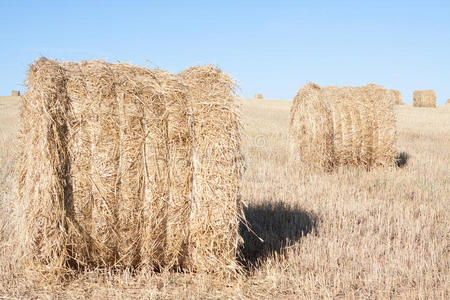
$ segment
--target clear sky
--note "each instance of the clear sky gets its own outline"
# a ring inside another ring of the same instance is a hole
[[[63,60],[104,59],[111,62],[120,61],[177,72],[193,65],[215,63],[239,81],[242,96],[251,97],[256,93],[262,93],[266,98],[291,99],[302,85],[311,81],[323,85],[361,85],[371,82],[402,91],[404,102],[411,103],[413,89],[435,89],[440,105],[450,97],[450,1],[263,1],[113,1],[40,1],[0,0],[0,95],[9,95],[12,89],[26,90],[23,83],[29,63],[41,56]]]

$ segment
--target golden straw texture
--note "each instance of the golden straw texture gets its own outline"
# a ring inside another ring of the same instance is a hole
[[[43,277],[64,274],[64,268],[70,256],[68,252],[68,226],[65,216],[67,211],[71,205],[70,190],[67,186],[66,179],[68,164],[67,137],[67,113],[69,108],[65,88],[65,77],[63,68],[55,62],[45,59],[39,59],[29,69],[26,83],[28,90],[24,96],[21,116],[22,124],[20,135],[20,156],[17,170],[20,206],[24,209],[24,216],[19,228],[22,253],[21,261],[32,273],[41,271]]]
[[[73,270],[100,268],[125,268],[178,269],[235,274],[239,271],[237,253],[240,240],[238,227],[242,212],[240,200],[241,161],[239,120],[234,102],[234,83],[229,77],[211,66],[195,68],[184,71],[181,76],[121,63],[112,64],[100,61],[65,62],[61,63],[43,58],[31,65],[27,79],[28,90],[24,98],[20,144],[21,149],[17,169],[20,203],[25,209],[20,230],[23,267],[28,270],[61,275]]]
[[[191,213],[191,199],[193,171],[193,137],[192,124],[191,99],[186,88],[176,76],[169,76],[165,82],[165,88],[174,92],[173,97],[168,97],[167,108],[167,127],[168,131],[167,142],[169,157],[168,155],[169,181],[169,198],[167,210],[169,217],[167,223],[166,265],[169,267],[175,266],[180,267],[185,267],[187,252],[187,246],[189,234],[189,217]]]
[[[395,121],[393,109],[394,99],[391,93],[379,86],[372,84],[361,87],[329,87],[321,88],[315,84],[309,83],[299,90],[291,107],[290,126],[290,134],[291,140],[290,147],[291,155],[295,162],[300,164],[305,171],[315,171],[319,170],[330,171],[339,166],[363,166],[369,169],[375,166],[382,166],[393,165],[396,153],[393,148],[396,138]]]
[[[240,182],[242,171],[242,161],[240,145],[241,138],[240,133],[241,127],[233,95],[234,81],[228,76],[212,66],[206,66],[189,68],[180,74],[192,94],[193,102],[194,126],[194,155],[193,199],[190,217],[189,256],[190,265],[194,270],[203,271],[213,270],[224,271],[230,274],[239,269],[236,260],[238,247],[241,242],[241,238],[239,234],[239,220],[242,215],[242,207],[240,197]]]
[[[390,93],[393,93],[394,99],[394,104],[398,105],[403,104],[402,100],[402,96],[400,91],[398,90],[388,90],[392,92]]]
[[[413,106],[418,107],[436,107],[436,95],[434,91],[434,90],[417,90],[413,92]]]

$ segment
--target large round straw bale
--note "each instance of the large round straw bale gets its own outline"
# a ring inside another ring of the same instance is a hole
[[[339,166],[349,165],[354,166],[363,166],[367,168],[394,164],[395,152],[393,148],[396,136],[393,108],[393,99],[383,87],[372,84],[361,87],[329,87],[321,88],[315,84],[309,83],[299,90],[291,107],[290,124],[290,131],[291,141],[290,148],[293,159],[306,171],[322,170],[330,171]]]
[[[27,81],[28,90],[24,98],[18,173],[20,207],[25,207],[21,229],[23,255],[26,268],[47,273],[63,274],[71,269],[108,267],[165,269],[176,268],[200,271],[237,271],[236,253],[239,240],[238,225],[242,210],[239,196],[241,171],[239,123],[234,104],[233,81],[227,76],[210,66],[186,70],[181,76],[121,63],[113,64],[100,61],[85,61],[78,63],[61,63],[41,58],[30,69]]]
[[[240,144],[240,123],[236,105],[234,101],[234,82],[230,77],[211,65],[199,67],[194,67],[181,72],[180,76],[191,92],[193,101],[194,127],[194,167],[192,201],[192,209],[190,217],[190,230],[188,250],[190,263],[190,267],[199,271],[209,271],[214,270],[230,272],[235,272],[238,268],[236,257],[241,238],[238,231],[240,217],[242,216],[242,206],[240,198],[240,185],[242,169],[242,164]]]
[[[20,91],[16,90],[12,90],[11,95],[12,96],[20,96]]]
[[[413,106],[418,107],[436,107],[436,95],[434,91],[435,90],[417,90],[413,92]]]

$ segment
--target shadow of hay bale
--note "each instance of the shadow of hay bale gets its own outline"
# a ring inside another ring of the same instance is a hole
[[[398,154],[396,158],[396,163],[397,167],[401,168],[405,166],[407,163],[410,157],[410,155],[409,154],[405,152],[402,152]]]
[[[250,228],[253,232],[249,231],[245,224],[241,224],[240,232],[244,242],[241,248],[241,262],[247,267],[259,265],[265,258],[274,253],[280,253],[284,247],[291,245],[313,231],[317,225],[317,217],[311,213],[291,207],[281,202],[274,203],[266,202],[268,203],[254,205],[250,205],[244,209],[245,215]],[[258,238],[259,236],[263,241]]]

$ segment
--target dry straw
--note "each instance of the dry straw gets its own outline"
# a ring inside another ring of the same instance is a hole
[[[254,97],[255,100],[263,100],[264,98],[263,94],[255,94]]]
[[[21,114],[22,124],[20,139],[20,154],[17,171],[19,186],[19,205],[24,213],[18,238],[20,239],[23,261],[28,270],[32,272],[38,270],[47,273],[46,271],[60,273],[71,255],[69,235],[74,233],[66,217],[72,205],[71,192],[66,183],[67,171],[69,165],[67,116],[69,109],[69,105],[65,88],[66,80],[64,69],[57,63],[45,59],[41,59],[29,68],[27,80],[28,91],[23,98],[23,106]]]
[[[12,96],[20,96],[20,91],[16,90],[12,90],[11,95]]]
[[[239,122],[233,100],[233,81],[219,70],[208,66],[186,70],[180,76],[121,63],[111,64],[100,61],[86,61],[78,63],[59,63],[43,58],[35,62],[29,69],[27,80],[28,92],[24,95],[20,141],[20,156],[17,170],[20,206],[23,210],[19,230],[21,263],[28,272],[60,277],[75,270],[110,267],[123,268],[179,269],[235,274],[239,269],[236,258],[239,241],[238,224],[241,213],[240,192],[239,188],[241,173]]]
[[[436,107],[436,95],[434,91],[434,90],[417,90],[413,92],[413,106],[418,107]]]
[[[234,83],[231,78],[211,65],[196,67],[185,70],[180,75],[192,94],[194,119],[194,157],[193,200],[190,218],[189,255],[190,262],[196,270],[210,270],[221,264],[223,269],[231,271],[237,269],[236,258],[236,252],[241,241],[239,233],[239,220],[242,215],[242,208],[240,196],[240,182],[242,171],[240,124],[234,101]]]
[[[394,164],[396,153],[393,148],[396,139],[395,120],[393,109],[394,98],[382,87],[372,84],[361,87],[328,87],[322,88],[315,84],[309,83],[299,90],[292,105],[290,119],[291,151],[293,159],[306,171],[315,171],[319,170],[330,171],[340,166],[363,166],[369,169],[376,166],[385,166]]]
[[[448,99],[446,103],[446,105],[450,105],[450,99]]]
[[[402,100],[402,96],[400,91],[398,90],[389,90],[389,92],[393,94],[394,100],[394,104],[399,105],[403,104]]]

